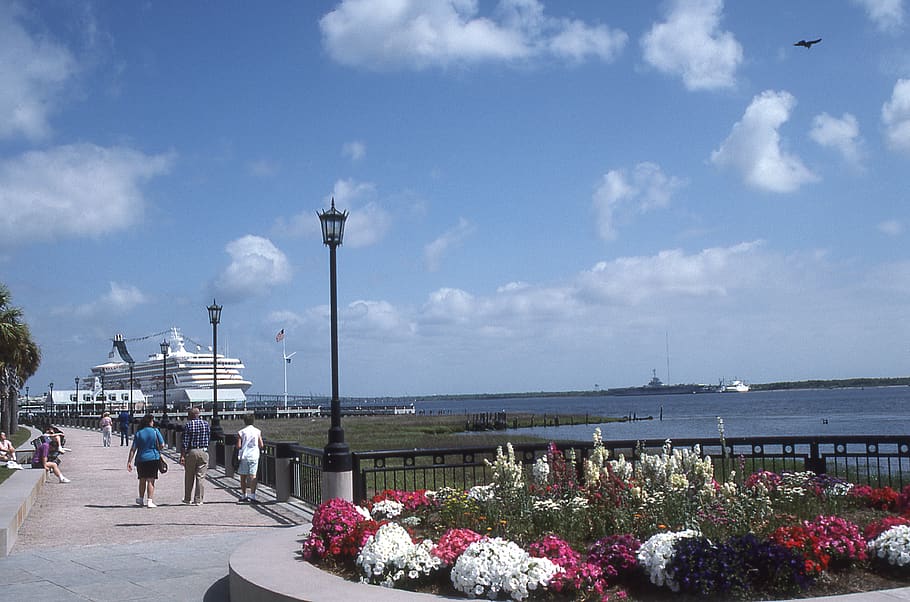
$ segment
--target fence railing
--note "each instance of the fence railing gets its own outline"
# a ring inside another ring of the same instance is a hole
[[[726,438],[722,443],[717,437],[672,440],[673,447],[690,449],[698,445],[702,456],[711,456],[715,467],[715,478],[724,481],[733,469],[739,474],[750,474],[759,470],[779,472],[808,470],[878,487],[890,486],[898,490],[910,483],[910,435],[862,436],[811,436]],[[444,487],[467,489],[475,485],[489,483],[492,475],[487,463],[495,460],[497,447],[485,446],[459,448],[365,451],[352,453],[354,500],[361,501],[384,489],[437,489]],[[291,481],[289,495],[315,506],[322,501],[323,450],[305,447],[293,442],[268,441],[259,464],[258,479],[264,485],[277,488],[282,480],[278,474]],[[658,453],[664,444],[663,440],[603,441],[612,459],[621,455],[634,464],[643,452]],[[531,444],[512,444],[517,460],[527,467],[547,453],[549,443]],[[53,424],[98,429],[98,418],[92,417],[43,416]],[[590,442],[556,443],[564,454],[571,449],[579,463],[589,457],[594,444]],[[172,423],[163,430],[170,445],[179,447],[179,433],[183,425]],[[219,465],[224,465],[225,457],[223,442],[213,442],[215,456]]]
[[[680,439],[672,441],[673,447],[691,449],[698,444],[702,456],[711,456],[715,469],[715,477],[722,482],[734,470],[740,474],[750,474],[759,470],[768,470],[777,472],[809,470],[818,474],[828,474],[856,483],[867,483],[876,487],[889,486],[899,489],[910,482],[910,436],[834,436],[818,437],[795,436],[781,437],[726,438],[722,444],[718,439]],[[486,461],[494,461],[497,449],[489,447],[396,450],[359,452],[354,454],[354,498],[360,500],[386,489],[436,489],[447,486],[462,489],[489,482],[492,474]],[[664,444],[663,440],[603,441],[613,459],[621,454],[634,465],[643,452],[658,453]],[[512,444],[517,460],[528,467],[547,452],[550,444]],[[558,449],[564,453],[572,451],[579,462],[589,457],[594,443],[556,443]]]

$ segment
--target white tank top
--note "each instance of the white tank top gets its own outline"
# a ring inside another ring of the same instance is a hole
[[[239,431],[240,443],[240,458],[250,460],[258,460],[260,453],[258,442],[262,430],[250,425]]]

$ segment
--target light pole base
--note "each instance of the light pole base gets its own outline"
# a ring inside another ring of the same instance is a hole
[[[322,501],[327,501],[331,499],[338,498],[353,502],[353,472],[349,470],[340,472],[323,472],[322,483]]]

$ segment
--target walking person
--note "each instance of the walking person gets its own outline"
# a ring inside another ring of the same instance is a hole
[[[188,419],[184,426],[180,454],[180,462],[185,468],[185,491],[183,499],[183,504],[202,505],[204,500],[204,482],[209,460],[208,448],[210,437],[210,428],[207,422],[200,418],[200,409],[193,407],[188,412]]]
[[[103,447],[110,447],[111,444],[113,421],[110,416],[110,412],[105,411],[100,421],[102,433]]]
[[[118,418],[121,440],[121,446],[129,445],[129,429],[131,421],[130,413],[124,409],[119,414]]]
[[[139,429],[134,436],[127,463],[127,469],[132,473],[132,460],[136,457],[136,466],[139,482],[138,487],[139,495],[136,499],[136,505],[152,508],[157,507],[153,500],[155,491],[155,482],[158,476],[159,462],[161,458],[160,451],[164,446],[164,441],[162,435],[154,425],[154,417],[149,413],[140,420]],[[147,502],[145,500],[147,492]]]
[[[237,473],[240,479],[241,497],[240,502],[248,501],[252,503],[257,503],[256,495],[258,464],[261,451],[264,447],[260,429],[253,426],[256,417],[252,412],[244,415],[243,419],[246,426],[238,432],[237,451],[239,462]],[[246,493],[248,486],[250,491],[249,497]]]

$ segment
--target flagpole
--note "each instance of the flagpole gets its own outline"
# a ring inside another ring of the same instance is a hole
[[[287,363],[288,365],[286,350],[286,336],[282,336],[283,353],[284,375],[284,409],[287,410],[288,408],[287,377]]]

